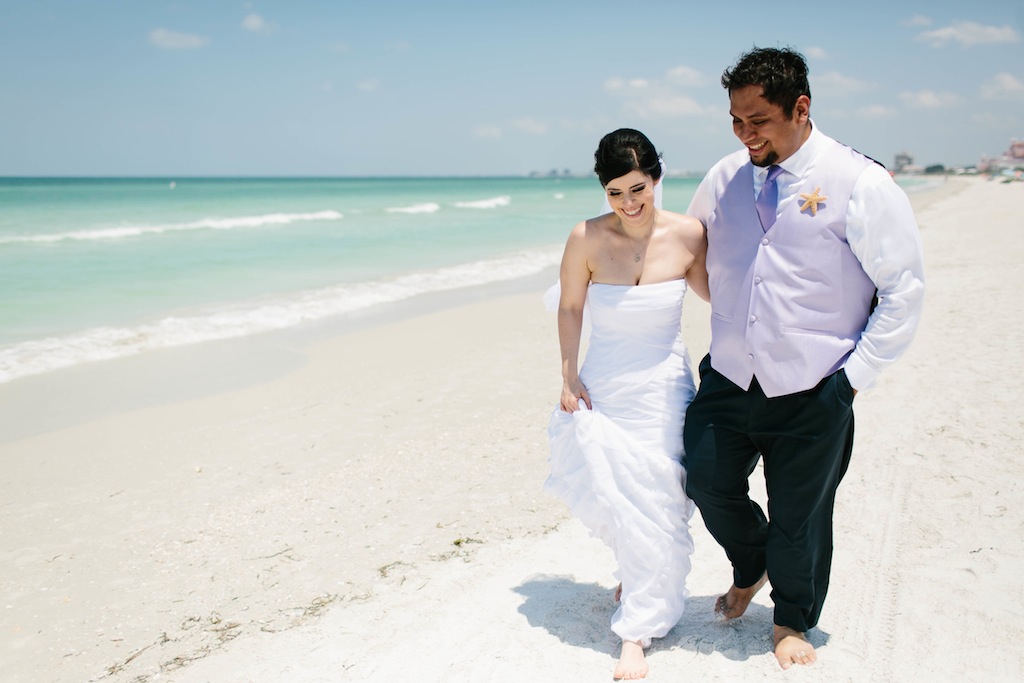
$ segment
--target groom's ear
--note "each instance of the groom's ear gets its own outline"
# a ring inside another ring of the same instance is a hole
[[[797,100],[794,107],[794,120],[799,124],[804,124],[809,120],[810,102],[810,98],[806,95],[800,95]]]

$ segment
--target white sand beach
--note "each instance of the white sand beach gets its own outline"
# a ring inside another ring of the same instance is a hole
[[[612,555],[540,489],[547,472],[546,424],[561,385],[555,323],[535,287],[332,334],[278,333],[98,363],[0,384],[0,678],[13,683],[78,681],[210,683],[344,681],[610,681],[619,645],[608,626],[613,607]],[[771,652],[771,602],[766,589],[739,621],[720,623],[711,607],[732,576],[723,553],[695,515],[695,552],[684,619],[649,651],[650,681],[1012,681],[1024,672],[1024,393],[1013,374],[1021,365],[1024,333],[1024,184],[951,177],[940,186],[912,195],[926,251],[927,301],[922,327],[909,353],[856,401],[857,440],[851,468],[839,491],[832,586],[819,627],[809,634],[819,657],[814,666],[781,671]],[[683,329],[694,368],[708,347],[708,307],[689,295]]]

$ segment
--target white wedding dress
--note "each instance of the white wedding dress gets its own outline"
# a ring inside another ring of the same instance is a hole
[[[543,488],[563,499],[577,517],[612,549],[619,567],[616,577],[622,584],[621,602],[612,619],[611,629],[624,640],[640,641],[647,648],[651,638],[663,637],[682,617],[686,595],[685,583],[694,546],[687,527],[695,506],[684,494],[685,473],[681,464],[684,411],[696,392],[680,330],[682,303],[687,287],[684,279],[637,286],[591,283],[586,303],[591,329],[590,344],[579,376],[589,393],[593,407],[569,414],[556,408],[549,423],[551,473]]]

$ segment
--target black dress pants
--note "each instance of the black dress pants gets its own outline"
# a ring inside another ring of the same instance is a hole
[[[684,437],[687,494],[695,501],[711,534],[722,545],[734,568],[734,584],[741,588],[754,585],[766,571],[772,586],[775,624],[804,632],[817,624],[828,587],[832,554],[832,516],[836,490],[849,464],[854,434],[853,391],[843,369],[829,376],[810,390],[775,398],[766,397],[755,379],[746,391],[712,369],[709,355],[700,364],[701,385],[685,416]],[[749,496],[748,480],[760,455],[763,459],[768,498],[768,516]]]

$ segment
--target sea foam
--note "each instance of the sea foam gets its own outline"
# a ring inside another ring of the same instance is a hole
[[[434,213],[440,210],[440,205],[432,202],[427,202],[404,207],[390,207],[385,209],[386,212],[393,213],[417,214],[430,213]]]
[[[268,298],[205,309],[191,315],[169,317],[132,327],[97,327],[68,335],[24,342],[0,349],[0,383],[89,362],[134,355],[151,350],[233,338],[291,327],[380,305],[409,299],[418,295],[517,279],[541,272],[560,261],[561,247],[521,251],[501,257],[432,270],[408,273],[387,279],[308,290],[288,297]]]
[[[481,200],[471,201],[461,201],[452,203],[454,206],[460,208],[483,209],[491,209],[506,206],[511,203],[511,198],[506,195]]]
[[[316,221],[339,220],[344,217],[342,213],[332,210],[304,213],[277,213],[260,215],[201,219],[193,222],[147,226],[125,226],[36,235],[16,235],[0,236],[0,244],[11,243],[49,243],[70,240],[78,241],[118,239],[153,234],[181,231],[210,229],[217,230],[230,230],[244,228],[254,228],[271,225],[282,225],[300,221]]]

